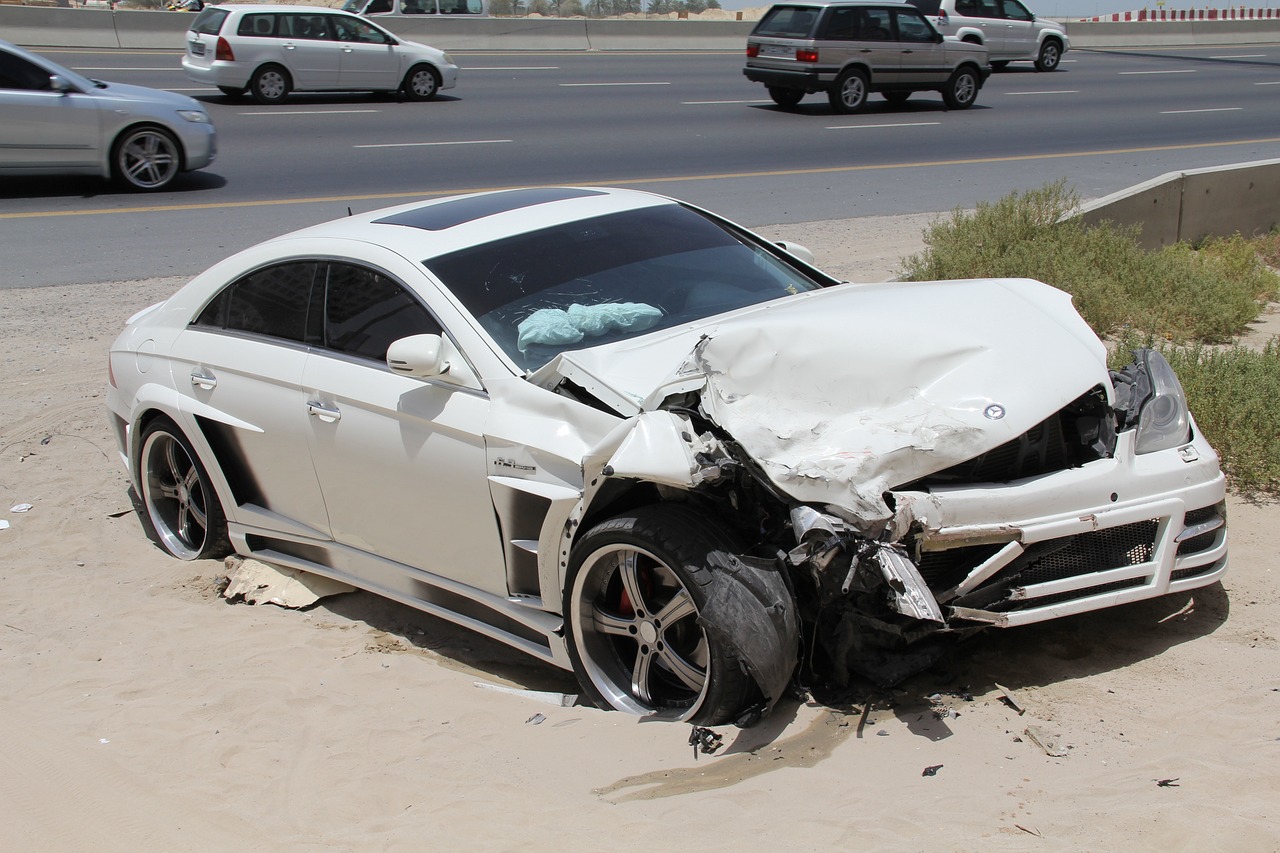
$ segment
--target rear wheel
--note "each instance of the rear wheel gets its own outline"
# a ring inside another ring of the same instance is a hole
[[[974,103],[979,89],[979,81],[976,72],[969,68],[961,68],[955,72],[947,84],[943,92],[944,101],[951,109],[966,109]]]
[[[161,546],[172,555],[184,561],[225,556],[230,550],[224,513],[210,479],[189,442],[178,427],[170,420],[162,418],[154,421],[146,428],[141,438],[137,473],[142,493],[140,497]]]
[[[865,73],[857,69],[849,69],[842,73],[829,93],[829,100],[833,111],[844,114],[851,114],[860,110],[865,103],[868,92],[868,81]]]
[[[1061,44],[1053,39],[1046,39],[1042,45],[1035,66],[1038,71],[1047,72],[1056,70],[1060,63],[1062,52]]]
[[[424,65],[412,67],[407,73],[402,84],[402,91],[407,99],[415,101],[424,101],[434,99],[438,92],[440,82],[437,72],[433,69]]]
[[[776,87],[769,87],[768,92],[769,96],[777,105],[786,109],[794,108],[802,99],[805,93],[802,90]]]
[[[272,105],[282,103],[290,92],[292,84],[288,73],[283,67],[275,65],[268,65],[260,68],[255,72],[250,81],[249,90],[253,100],[260,104]]]
[[[132,190],[153,191],[162,189],[172,182],[181,169],[181,147],[171,133],[159,127],[144,126],[126,130],[116,141],[113,147],[111,161],[112,174],[118,183]]]
[[[738,550],[729,535],[712,521],[682,508],[660,505],[642,508],[601,523],[583,535],[571,554],[565,592],[564,611],[568,650],[579,681],[600,707],[706,725],[717,725],[736,719],[757,695],[755,685],[726,648],[702,627],[699,617],[713,576],[709,556],[718,551],[733,553]]]

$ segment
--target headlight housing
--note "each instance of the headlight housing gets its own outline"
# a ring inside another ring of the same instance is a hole
[[[186,121],[194,123],[210,123],[210,118],[208,114],[199,110],[180,110],[177,114]]]
[[[1144,367],[1150,382],[1150,393],[1140,407],[1137,425],[1136,452],[1140,454],[1150,453],[1175,448],[1190,441],[1190,416],[1184,391],[1174,371],[1165,358],[1157,351],[1146,349],[1135,354],[1137,362]]]

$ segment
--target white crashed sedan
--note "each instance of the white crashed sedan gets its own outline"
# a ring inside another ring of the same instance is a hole
[[[596,188],[537,188],[453,197],[352,216],[261,243],[220,263],[131,320],[111,349],[108,403],[118,446],[159,544],[184,561],[237,553],[352,583],[466,626],[576,673],[586,694],[602,707],[705,724],[751,719],[768,710],[790,686],[839,687],[855,675],[887,684],[925,665],[948,642],[983,628],[1016,626],[1205,586],[1226,571],[1224,484],[1217,457],[1190,417],[1179,382],[1160,354],[1140,350],[1126,369],[1108,372],[1103,347],[1062,292],[1028,279],[847,285],[815,269],[803,247],[770,243],[709,213],[655,194]]]

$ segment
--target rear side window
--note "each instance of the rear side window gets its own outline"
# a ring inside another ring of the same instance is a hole
[[[312,262],[289,262],[251,273],[224,289],[197,317],[193,325],[259,334],[300,343],[315,335],[308,336],[309,319],[317,302],[313,299],[314,285],[319,264]]]
[[[766,14],[753,31],[752,35],[793,38],[806,38],[813,29],[819,10],[812,7],[788,6],[774,6]]]
[[[923,14],[933,16],[938,16],[941,8],[941,0],[906,0],[912,5],[919,9]]]
[[[229,10],[211,7],[202,10],[195,19],[190,28],[194,32],[206,35],[217,35],[229,14]]]
[[[238,36],[272,37],[275,33],[276,23],[276,14],[250,14],[243,17],[240,22],[237,31]]]

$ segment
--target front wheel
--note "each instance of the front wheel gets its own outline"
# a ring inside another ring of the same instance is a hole
[[[288,73],[284,68],[274,65],[268,65],[256,70],[250,81],[249,90],[255,102],[265,105],[272,105],[282,103],[291,91],[291,80]]]
[[[866,76],[861,70],[851,69],[842,73],[829,93],[830,105],[834,111],[844,114],[851,114],[860,110],[865,103],[867,97],[869,84]]]
[[[434,99],[438,93],[440,82],[437,72],[428,66],[420,65],[411,69],[406,75],[402,84],[402,91],[407,99],[415,101],[424,101]]]
[[[1056,40],[1048,39],[1042,44],[1035,66],[1038,71],[1047,72],[1056,70],[1060,63],[1062,52],[1061,46]]]
[[[967,109],[975,102],[979,87],[979,80],[976,72],[969,68],[961,68],[955,72],[947,84],[943,92],[944,101],[951,109]]]
[[[799,89],[795,89],[776,87],[768,87],[768,93],[771,99],[779,106],[785,109],[791,109],[798,105],[805,93]]]
[[[705,630],[699,619],[712,581],[711,554],[737,552],[733,540],[722,528],[700,515],[671,505],[645,507],[598,524],[582,536],[570,556],[564,603],[567,647],[576,673],[585,690],[600,707],[704,725],[719,725],[737,718],[757,695],[754,683],[722,642]]]
[[[111,163],[112,173],[117,182],[129,189],[141,191],[153,191],[162,189],[172,182],[181,169],[181,149],[176,139],[167,131],[158,127],[141,127],[128,130],[119,137],[113,147]]]
[[[157,419],[143,431],[137,463],[142,502],[161,546],[173,556],[183,560],[193,560],[225,556],[230,550],[224,513],[211,481],[189,442],[178,427],[166,419]]]

